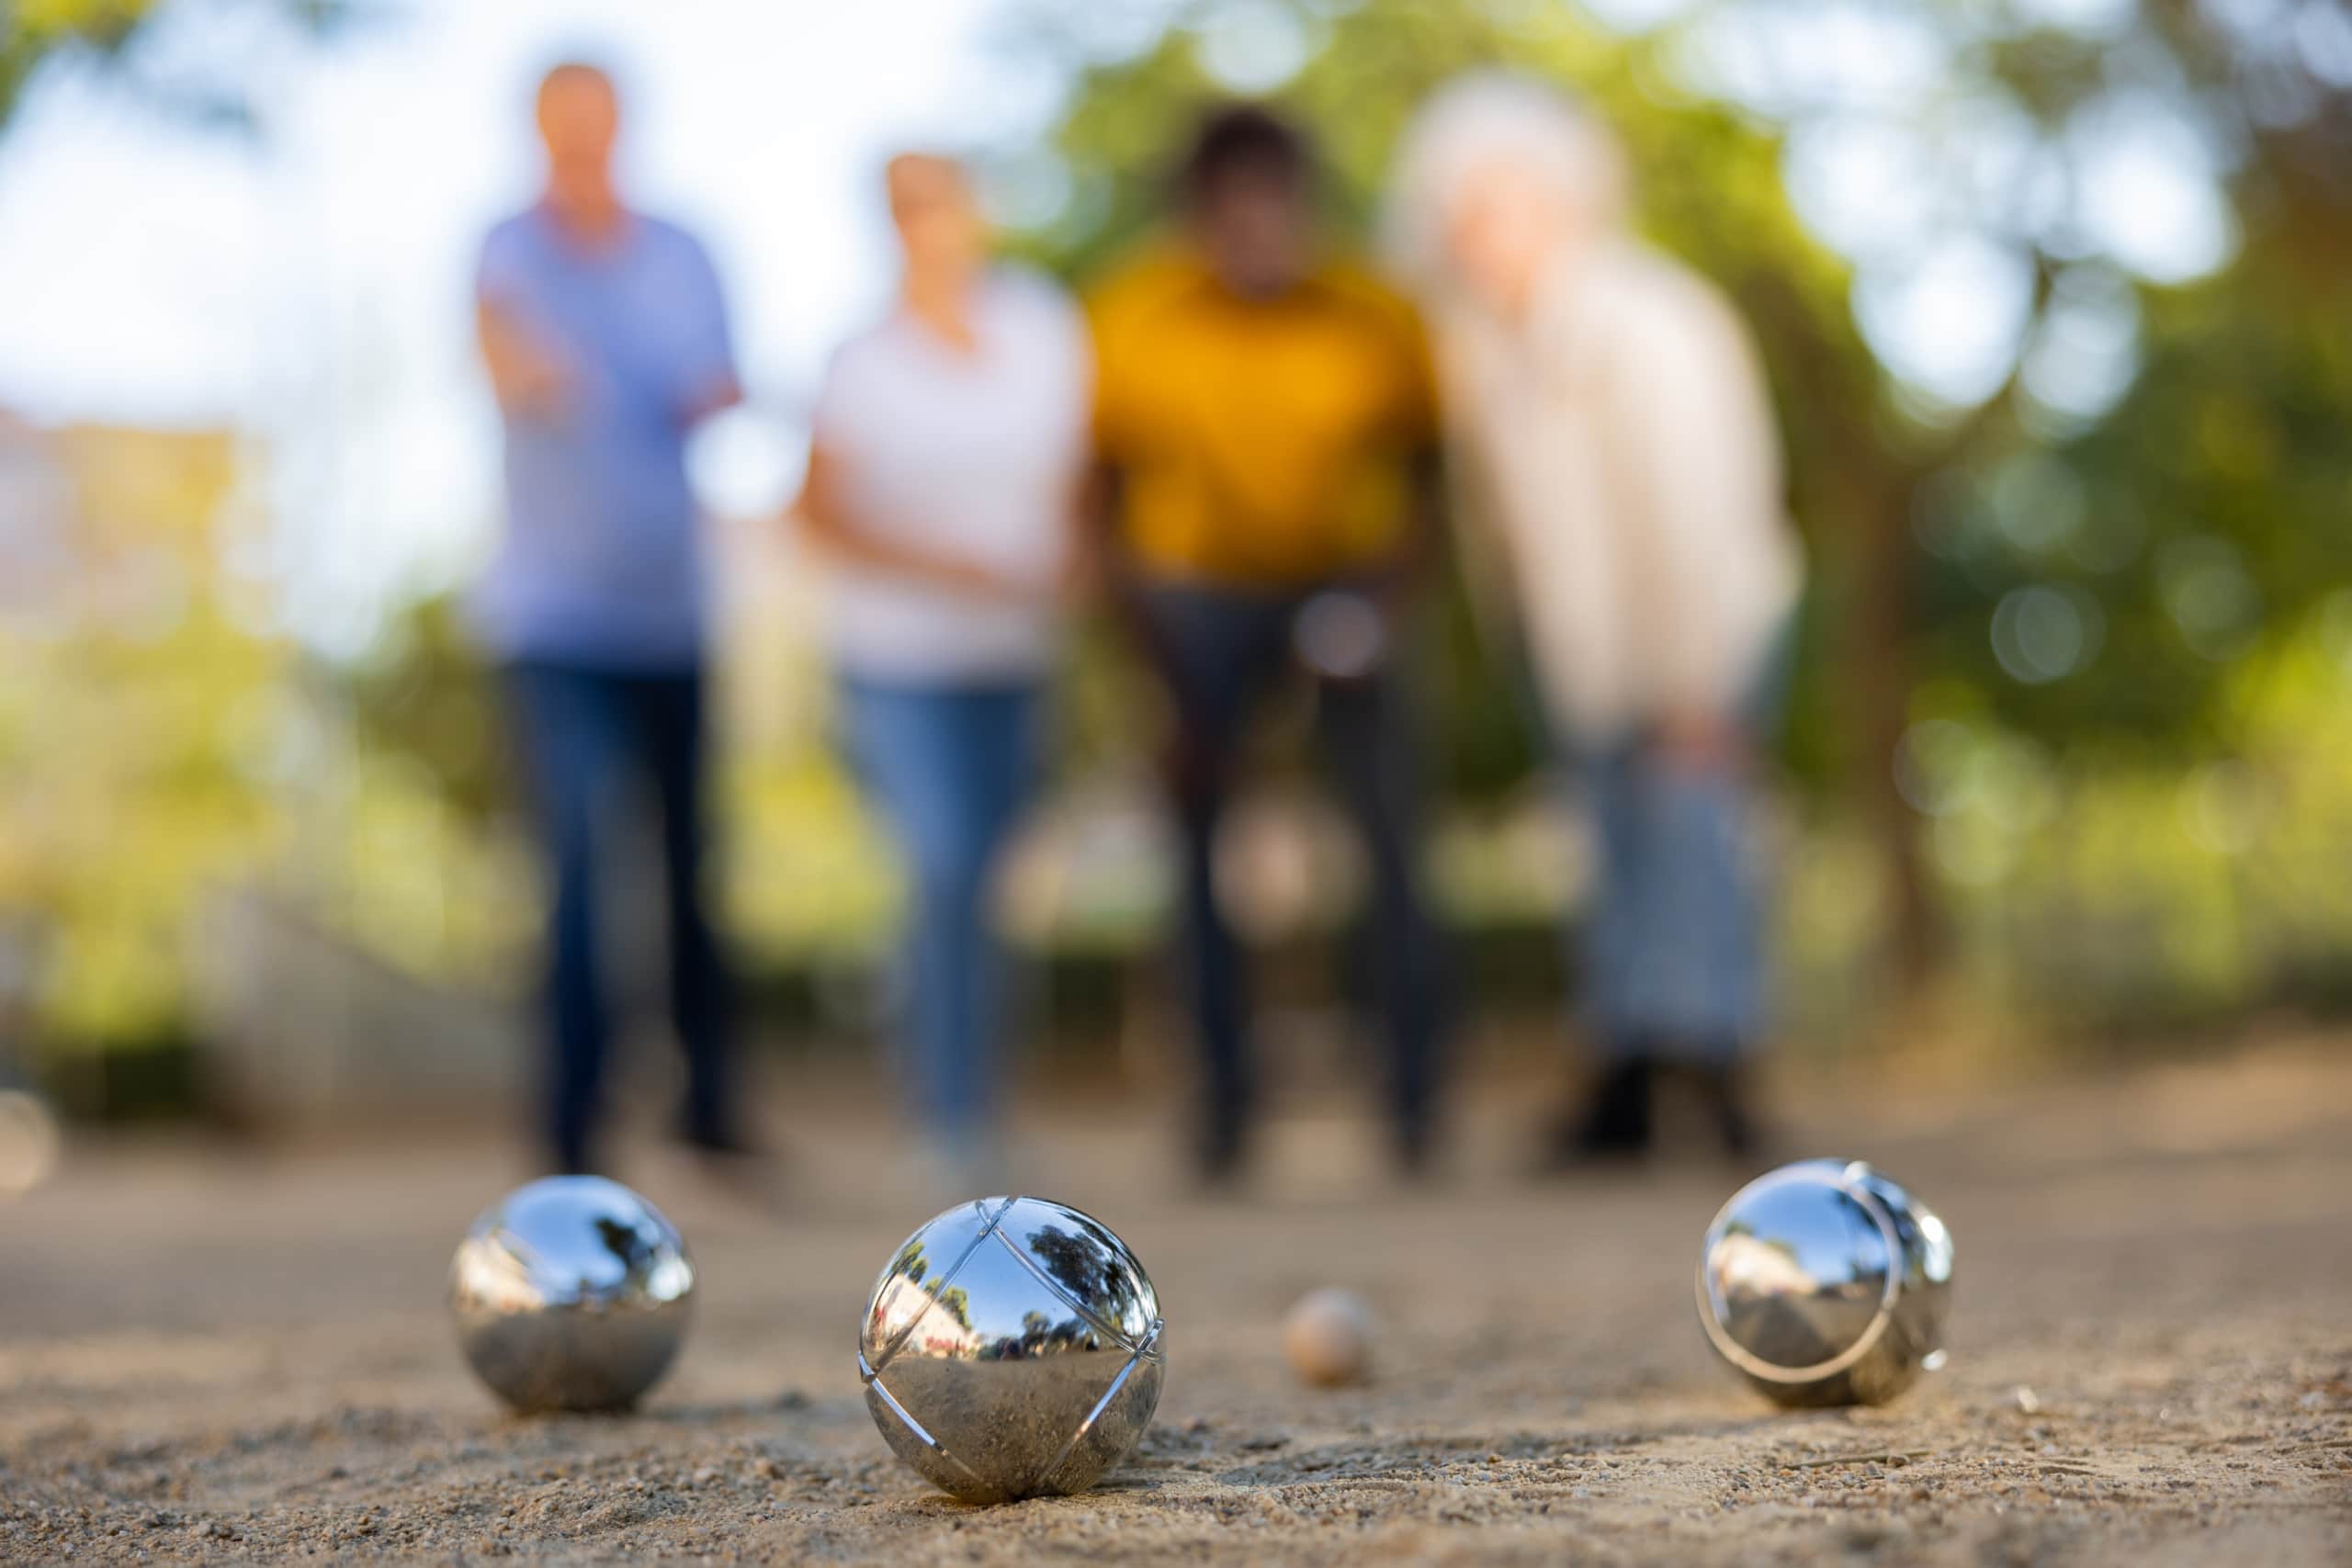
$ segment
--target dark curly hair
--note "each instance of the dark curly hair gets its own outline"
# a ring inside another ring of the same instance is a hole
[[[1237,174],[1268,175],[1304,188],[1313,181],[1317,158],[1310,140],[1303,130],[1272,110],[1254,104],[1237,104],[1213,109],[1203,118],[1190,148],[1177,170],[1177,194],[1188,204],[1199,202],[1227,178]]]

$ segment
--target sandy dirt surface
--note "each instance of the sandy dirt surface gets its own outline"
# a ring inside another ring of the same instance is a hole
[[[700,1314],[676,1371],[633,1417],[511,1419],[469,1381],[440,1304],[449,1249],[475,1211],[515,1175],[513,1153],[487,1135],[385,1138],[256,1155],[153,1143],[81,1146],[52,1185],[0,1212],[0,1560],[15,1562],[338,1560],[1197,1563],[1912,1562],[1962,1563],[2352,1563],[2352,1048],[2274,1049],[2005,1096],[1802,1097],[1786,1151],[1873,1157],[1942,1212],[1959,1243],[1951,1365],[1886,1410],[1777,1414],[1713,1364],[1692,1316],[1690,1275],[1701,1230],[1743,1172],[1707,1163],[1534,1187],[1515,1177],[1529,1107],[1498,1096],[1471,1114],[1456,1167],[1434,1190],[1402,1192],[1379,1175],[1365,1131],[1342,1111],[1290,1116],[1276,1130],[1259,1195],[1211,1205],[1170,1190],[1163,1130],[1128,1115],[1059,1113],[1024,1128],[1025,1188],[1088,1207],[1125,1234],[1155,1275],[1168,1320],[1168,1389],[1142,1450],[1092,1495],[977,1509],[944,1500],[892,1461],[862,1406],[853,1353],[864,1293],[899,1240],[935,1207],[883,1122],[838,1094],[778,1118],[798,1155],[799,1198],[780,1220],[744,1210],[649,1151],[626,1171],[685,1226],[704,1273]],[[1280,1359],[1281,1314],[1302,1292],[1330,1283],[1363,1292],[1381,1314],[1374,1380],[1354,1390],[1304,1390]]]

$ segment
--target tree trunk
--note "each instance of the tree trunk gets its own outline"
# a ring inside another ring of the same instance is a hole
[[[1910,483],[1871,470],[1871,455],[1854,451],[1840,488],[1853,547],[1842,649],[1854,797],[1875,841],[1890,903],[1885,960],[1898,1006],[1911,1001],[1936,971],[1943,954],[1941,921],[1919,841],[1919,819],[1898,788],[1894,758],[1907,727],[1910,676],[1905,653],[1911,574]]]

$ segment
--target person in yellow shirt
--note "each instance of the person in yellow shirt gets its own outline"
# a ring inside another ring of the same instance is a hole
[[[1419,887],[1416,746],[1395,659],[1397,618],[1428,558],[1434,515],[1437,420],[1428,352],[1413,309],[1361,266],[1323,254],[1316,229],[1313,155],[1301,133],[1262,108],[1237,106],[1208,117],[1182,171],[1177,230],[1104,281],[1089,302],[1097,357],[1095,438],[1110,588],[1170,697],[1175,730],[1167,774],[1183,843],[1182,897],[1205,1097],[1198,1153],[1204,1178],[1221,1183],[1240,1172],[1253,1095],[1248,1010],[1238,947],[1214,886],[1214,845],[1243,730],[1260,700],[1300,670],[1316,681],[1317,728],[1340,795],[1364,838],[1372,880],[1371,964],[1389,1041],[1389,1097],[1400,1164],[1415,1172],[1428,1158],[1442,1015],[1440,949]]]

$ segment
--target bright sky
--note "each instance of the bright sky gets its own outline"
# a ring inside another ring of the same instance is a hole
[[[1046,123],[1058,85],[1015,67],[989,39],[1010,0],[407,0],[402,17],[318,48],[221,28],[220,7],[179,0],[164,53],[202,63],[236,50],[242,76],[260,82],[261,138],[200,133],[80,79],[48,78],[0,144],[0,404],[37,417],[235,424],[266,439],[286,572],[298,584],[302,634],[330,649],[364,639],[384,603],[463,576],[495,526],[496,428],[469,338],[469,267],[482,230],[529,198],[537,176],[526,98],[540,68],[561,54],[586,54],[618,66],[629,111],[628,184],[641,205],[684,220],[707,238],[729,288],[753,407],[718,422],[696,446],[696,478],[714,506],[741,513],[776,502],[798,469],[800,413],[825,351],[876,306],[889,266],[875,182],[881,158],[905,144],[1017,146]],[[2135,317],[2110,263],[2161,281],[2190,277],[2225,260],[2233,242],[2208,142],[2155,94],[2117,90],[2052,145],[2005,102],[1936,99],[1953,44],[1929,17],[1853,0],[1795,0],[1694,12],[1690,0],[1586,0],[1611,24],[1635,28],[1693,15],[1681,56],[1693,81],[1792,119],[1785,173],[1800,213],[1862,265],[1856,315],[1887,364],[1927,394],[1961,406],[1987,395],[2024,351],[2030,384],[2093,412],[2129,383]],[[1260,0],[1231,0],[1201,39],[1203,63],[1240,91],[1277,86],[1309,46],[1290,12]],[[2069,187],[2090,197],[2073,222],[2086,258],[2042,342],[2022,343],[2028,275],[2013,239],[1978,228],[1999,191],[2020,228],[2046,233]],[[1091,0],[1069,19],[1090,47],[1112,54],[1149,40],[1170,0]],[[2124,0],[2011,0],[2048,22],[2097,37],[2127,14]]]
[[[967,144],[1023,133],[1051,108],[1048,85],[1025,84],[986,47],[995,0],[894,0],[876,6],[698,0],[416,0],[409,17],[320,49],[283,51],[264,73],[262,139],[198,134],[82,81],[53,81],[28,104],[0,150],[0,404],[37,417],[239,424],[268,434],[281,506],[313,521],[290,544],[318,637],[389,590],[444,581],[469,565],[494,515],[495,429],[469,336],[470,266],[481,231],[531,197],[537,175],[527,97],[540,68],[560,55],[585,54],[618,67],[628,108],[628,180],[636,199],[703,234],[728,285],[754,409],[724,422],[699,443],[696,475],[717,505],[773,504],[797,466],[797,416],[826,349],[874,305],[888,267],[874,180],[886,153],[907,141]]]

